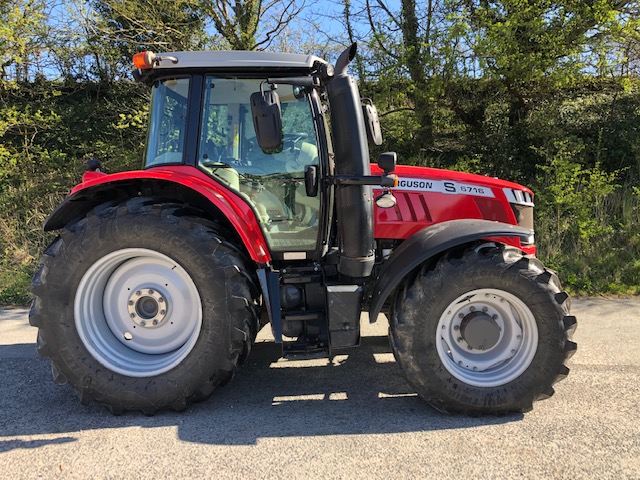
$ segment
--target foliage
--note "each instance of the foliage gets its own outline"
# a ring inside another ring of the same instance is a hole
[[[433,166],[498,176],[533,187],[536,193],[536,235],[541,259],[559,271],[562,281],[577,293],[627,293],[640,291],[640,60],[639,13],[636,1],[456,0],[341,0],[334,16],[345,42],[359,41],[359,52],[350,69],[359,78],[362,95],[372,98],[379,109],[385,142],[377,151],[396,150],[401,163]],[[47,215],[81,176],[85,157],[94,156],[103,160],[104,169],[110,172],[140,167],[144,139],[148,97],[147,88],[129,81],[130,55],[146,49],[161,51],[209,48],[267,49],[276,45],[282,51],[333,55],[338,46],[330,27],[321,32],[317,22],[301,27],[307,7],[305,1],[201,0],[8,0],[0,3],[0,294],[0,304],[27,301],[26,285],[50,236],[40,229]],[[314,12],[316,18],[329,18],[326,11]]]
[[[93,8],[93,16],[85,20],[88,36],[87,40],[93,51],[98,53],[100,61],[96,62],[98,77],[103,80],[116,76],[127,76],[130,70],[132,56],[136,53],[147,50],[165,52],[198,49],[206,45],[205,25],[199,9],[199,3],[195,0],[94,0],[90,2]]]
[[[5,79],[9,74],[9,70],[13,68],[13,77],[18,80],[25,80],[29,78],[29,70],[30,62],[34,60],[43,44],[47,28],[45,24],[46,14],[46,0],[7,0],[0,3],[0,78]]]
[[[304,2],[271,0],[267,1],[259,0],[201,0],[201,8],[204,13],[211,18],[213,25],[220,36],[230,49],[237,50],[262,50],[269,46],[289,25],[301,12],[304,7]]]
[[[94,84],[67,86],[58,82],[41,82],[23,85],[0,83],[0,221],[0,263],[3,272],[0,287],[0,303],[20,303],[27,299],[26,287],[40,254],[52,237],[41,230],[48,215],[80,177],[84,169],[84,159],[90,156],[102,158],[107,172],[140,167],[144,129],[139,119],[147,100],[138,86],[129,83],[105,90]]]

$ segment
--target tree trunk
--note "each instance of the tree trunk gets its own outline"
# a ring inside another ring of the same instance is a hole
[[[431,19],[433,10],[432,0],[428,0],[428,13],[424,38],[420,38],[419,21],[416,10],[416,0],[401,0],[402,32],[405,48],[406,63],[414,88],[407,94],[414,105],[416,117],[418,121],[418,128],[415,136],[420,149],[432,147],[434,142],[433,127],[433,106],[430,98],[431,92],[430,79],[427,74],[427,69],[430,68],[431,60],[430,34],[431,26]]]

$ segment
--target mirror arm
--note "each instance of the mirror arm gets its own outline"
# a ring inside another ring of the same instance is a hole
[[[329,182],[330,182],[336,185],[369,185],[387,187],[396,187],[398,184],[398,176],[394,174],[388,174],[390,175],[374,176],[351,176],[345,175],[329,177]]]

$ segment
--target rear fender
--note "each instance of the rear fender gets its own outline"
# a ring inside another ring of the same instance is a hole
[[[388,297],[412,271],[431,259],[448,250],[479,240],[500,237],[525,239],[534,234],[531,230],[516,226],[487,220],[452,220],[428,227],[416,233],[403,242],[392,254],[384,264],[376,280],[369,308],[370,323],[374,323]]]
[[[164,198],[170,201],[180,202],[203,211],[210,216],[220,218],[228,223],[229,229],[235,232],[244,245],[249,256],[258,264],[268,264],[271,260],[270,254],[255,213],[251,207],[238,195],[191,167],[174,166],[161,170],[146,170],[94,177],[75,187],[62,203],[58,205],[45,222],[44,231],[60,229],[76,218],[86,213],[98,205],[110,202],[118,203],[137,196],[148,196]]]

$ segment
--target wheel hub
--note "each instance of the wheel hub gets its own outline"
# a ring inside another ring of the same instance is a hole
[[[472,349],[477,349],[482,351],[491,349],[498,343],[501,333],[501,328],[492,317],[485,313],[476,311],[469,314],[464,317],[460,326],[460,332],[463,339]]]
[[[497,348],[503,339],[505,326],[503,315],[491,302],[480,301],[468,302],[468,300],[462,304],[458,304],[450,327],[450,334],[456,341],[456,349],[465,355],[481,355]],[[466,365],[469,362],[462,362]],[[479,368],[479,365],[473,365]]]
[[[152,289],[141,289],[135,291],[128,297],[127,308],[129,315],[134,323],[144,328],[156,328],[161,326],[165,321],[167,317],[168,304],[167,300],[158,290]]]

